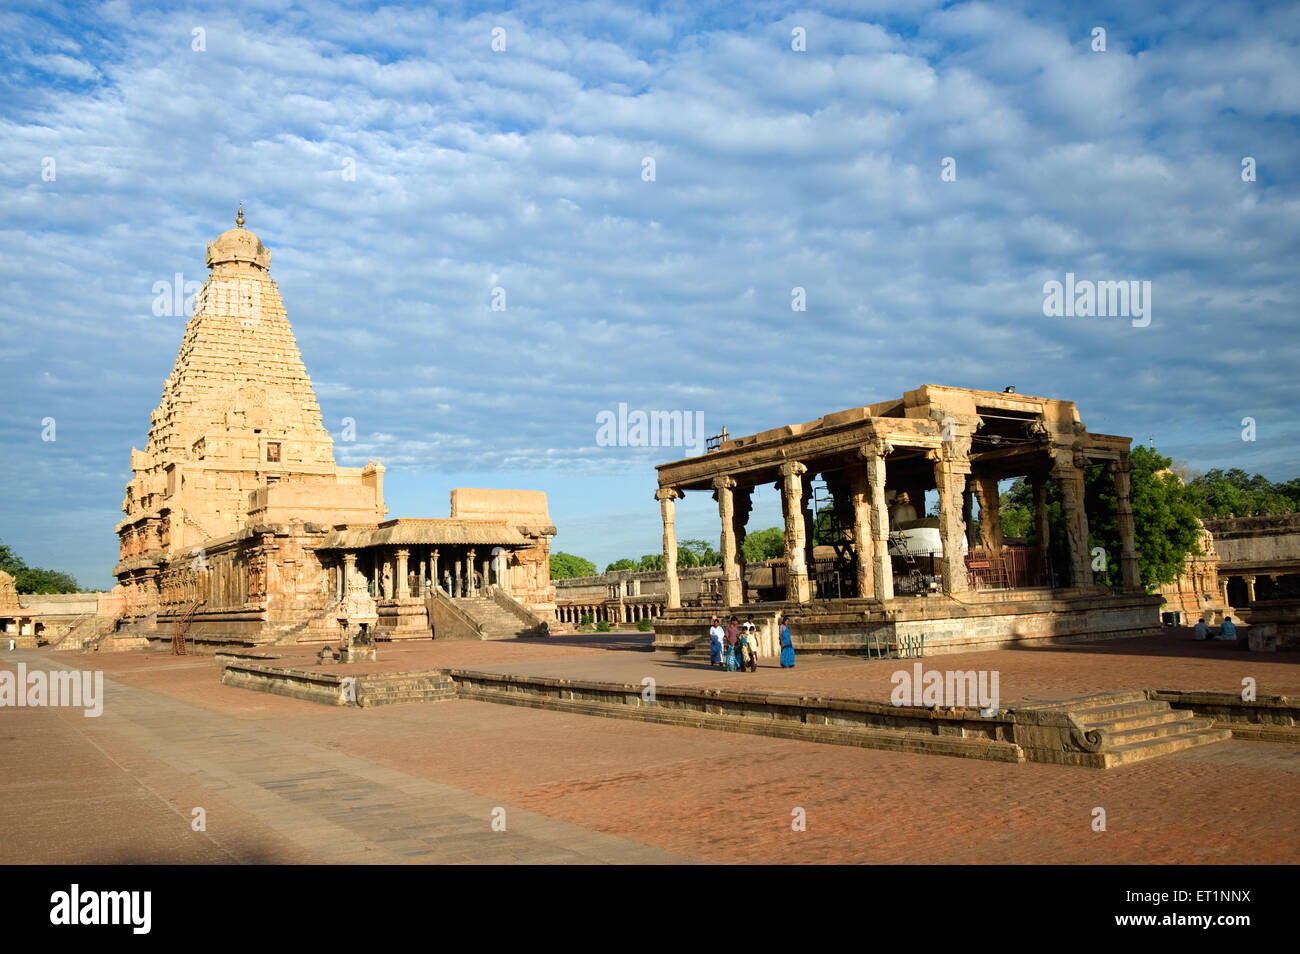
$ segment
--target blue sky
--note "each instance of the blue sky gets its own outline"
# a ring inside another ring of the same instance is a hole
[[[204,244],[232,225],[236,204],[273,254],[272,267],[342,465],[383,458],[391,516],[445,516],[451,486],[513,486],[547,490],[559,548],[604,563],[660,549],[653,466],[687,451],[597,444],[596,415],[626,402],[629,409],[703,411],[706,433],[744,434],[895,396],[928,382],[1073,399],[1093,432],[1128,434],[1198,468],[1239,466],[1281,480],[1300,474],[1296,419],[1300,16],[1290,4],[861,3],[400,5],[305,3],[150,4],[119,2],[10,4],[0,18],[0,537],[33,564],[71,571],[85,586],[108,587],[131,445],[141,446],[183,333],[182,318],[153,316],[154,282],[204,279]],[[1152,320],[1044,317],[1042,285],[1069,272],[1082,279],[1151,281]],[[716,505],[702,494],[679,505],[679,538],[717,536]],[[775,492],[760,491],[750,529],[778,523]],[[339,440],[345,417],[356,419],[356,441]],[[793,288],[805,289],[807,311],[791,310]],[[1255,159],[1256,181],[1242,181],[1242,158]],[[1241,440],[1245,416],[1256,419],[1256,441]],[[53,417],[57,440],[42,441],[42,419]],[[956,159],[956,179],[941,180],[943,158]],[[1092,50],[1094,27],[1106,30],[1106,51]],[[493,288],[505,289],[505,311],[491,310]]]

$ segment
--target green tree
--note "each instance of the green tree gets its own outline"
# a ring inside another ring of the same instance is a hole
[[[605,572],[608,573],[621,570],[633,570],[637,569],[637,563],[630,559],[622,558],[607,565]]]
[[[1140,444],[1132,451],[1130,481],[1136,545],[1141,582],[1148,592],[1174,580],[1182,570],[1188,555],[1197,551],[1200,529],[1193,495],[1168,468],[1173,461]],[[1103,465],[1092,465],[1084,472],[1089,518],[1090,547],[1100,546],[1106,554],[1105,570],[1096,572],[1096,580],[1114,586],[1121,583],[1121,550],[1118,527],[1118,512],[1113,477]]]
[[[596,575],[597,571],[595,564],[590,561],[580,557],[560,551],[558,551],[550,555],[550,579],[563,579],[583,576]]]
[[[29,568],[14,575],[16,588],[19,593],[28,594],[54,594],[79,592],[78,582],[71,575],[62,572],[35,568]]]
[[[25,562],[8,546],[0,542],[0,570],[14,576],[19,572],[27,569]]]
[[[79,587],[76,580],[70,574],[28,566],[10,547],[0,543],[0,569],[13,576],[16,590],[21,594],[51,594],[79,592]]]
[[[711,546],[708,541],[696,539],[682,541],[679,546],[678,558],[679,566],[687,567],[720,565],[721,560],[720,556]]]
[[[662,554],[648,554],[641,557],[638,565],[638,569],[643,570],[654,570],[663,571],[665,568],[665,561]]]
[[[1187,483],[1188,498],[1201,518],[1215,518],[1261,514],[1290,513],[1300,509],[1300,479],[1276,485],[1260,474],[1250,475],[1237,467],[1228,470],[1212,469]]]
[[[1034,513],[1032,487],[1022,478],[1017,478],[1008,489],[999,495],[999,515],[1001,527],[1004,536],[1030,540],[1034,532]]]
[[[784,531],[778,527],[773,527],[746,534],[741,549],[746,562],[756,564],[775,557],[784,557]]]

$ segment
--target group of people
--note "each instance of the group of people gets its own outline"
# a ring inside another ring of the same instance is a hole
[[[722,626],[718,617],[712,619],[709,632],[711,665],[729,671],[741,671],[756,672],[759,652],[758,639],[758,630],[751,615],[741,626],[737,617],[733,615],[729,619],[726,627]],[[791,669],[796,661],[787,616],[780,619],[780,666]]]
[[[1212,637],[1210,633],[1210,627],[1204,618],[1199,619],[1194,629],[1194,639],[1200,641],[1212,639],[1226,641],[1236,641],[1238,637],[1236,627],[1232,620],[1231,616],[1225,616],[1218,635]]]

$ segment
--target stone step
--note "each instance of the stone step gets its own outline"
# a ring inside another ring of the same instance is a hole
[[[1213,719],[1192,717],[1189,712],[1187,718],[1173,719],[1159,723],[1120,730],[1110,733],[1111,747],[1118,748],[1136,742],[1185,734],[1213,727]]]
[[[416,683],[394,683],[368,684],[364,683],[359,687],[359,691],[370,693],[400,693],[439,692],[456,691],[455,683],[422,684]]]
[[[1150,715],[1169,710],[1168,704],[1164,702],[1144,700],[1140,702],[1109,703],[1088,708],[1070,708],[1071,713],[1083,724],[1089,726],[1119,719],[1130,719],[1145,715]]]
[[[363,689],[358,693],[357,700],[361,707],[367,707],[415,702],[434,702],[455,700],[457,696],[456,688],[431,690],[425,689],[390,689],[386,687],[382,689]]]
[[[1174,722],[1184,722],[1194,716],[1190,710],[1175,710],[1169,708],[1155,712],[1144,712],[1129,714],[1122,714],[1110,719],[1084,722],[1085,727],[1091,729],[1098,728],[1113,733],[1159,725]]]
[[[1229,740],[1233,736],[1230,729],[1203,728],[1178,734],[1121,745],[1104,752],[1106,767],[1130,764],[1152,758],[1182,751],[1195,747]]]
[[[1146,693],[1141,689],[1096,693],[1088,696],[1064,700],[1050,705],[1054,708],[1064,708],[1076,713],[1083,710],[1094,709],[1101,707],[1119,705],[1130,703],[1143,703],[1149,701]]]

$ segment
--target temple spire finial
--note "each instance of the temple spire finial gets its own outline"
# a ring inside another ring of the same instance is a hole
[[[243,228],[244,222],[244,218],[242,208],[242,202],[239,207],[236,220],[236,224],[238,228]]]

